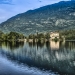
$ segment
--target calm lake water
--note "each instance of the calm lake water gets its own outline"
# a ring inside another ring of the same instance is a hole
[[[52,42],[42,43],[26,43],[20,42],[22,43],[12,42],[0,42],[0,75],[75,75],[75,41],[58,42],[56,42],[50,41]]]

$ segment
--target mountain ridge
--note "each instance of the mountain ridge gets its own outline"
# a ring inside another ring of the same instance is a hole
[[[25,34],[28,34],[26,35],[36,33],[36,31],[41,32],[48,32],[56,30],[60,30],[69,29],[75,28],[75,24],[74,26],[75,22],[75,1],[61,1],[61,2],[45,6],[39,8],[34,10],[28,10],[27,12],[19,14],[13,17],[12,17],[6,21],[0,24],[0,30],[4,31],[5,32],[15,31],[18,32]]]

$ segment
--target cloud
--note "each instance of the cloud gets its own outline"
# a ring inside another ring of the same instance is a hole
[[[12,0],[0,0],[0,4],[12,4]]]

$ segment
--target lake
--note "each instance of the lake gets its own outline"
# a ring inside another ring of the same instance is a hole
[[[67,41],[59,42],[49,41],[51,42],[41,43],[28,43],[24,42],[26,43],[22,42],[0,42],[0,75],[75,75],[75,41]]]

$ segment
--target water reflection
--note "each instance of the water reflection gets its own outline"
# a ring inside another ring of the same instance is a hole
[[[5,48],[12,50],[16,49],[20,47],[23,47],[24,46],[24,42],[2,42],[1,46],[2,44],[2,49],[4,48],[7,49]]]
[[[59,41],[55,42],[56,41],[50,41],[50,44],[51,50],[59,50]]]
[[[51,41],[50,42],[42,43],[16,43],[4,42],[1,44],[0,45],[2,50],[0,50],[1,54],[5,54],[9,60],[11,60],[15,62],[17,62],[21,64],[22,63],[25,65],[26,64],[30,66],[31,67],[36,67],[40,69],[49,70],[54,71],[52,72],[57,72],[62,75],[65,74],[71,75],[75,75],[75,71],[74,73],[75,69],[75,43],[74,41],[70,42],[72,41],[61,42],[57,42]]]

